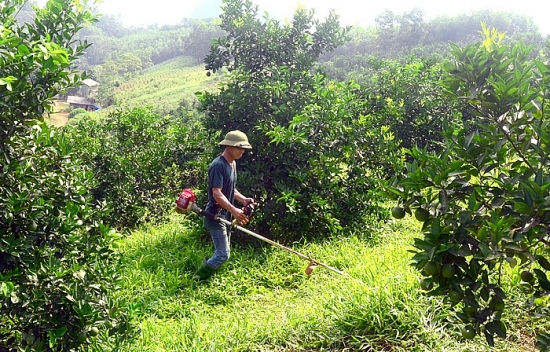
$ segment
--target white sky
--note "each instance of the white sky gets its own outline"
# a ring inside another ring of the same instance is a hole
[[[259,13],[267,11],[271,17],[280,18],[290,18],[298,4],[304,5],[309,9],[315,9],[318,16],[322,18],[327,16],[330,9],[334,9],[340,16],[342,25],[356,24],[363,26],[374,24],[374,19],[384,11],[388,9],[401,14],[417,7],[423,10],[426,18],[432,18],[438,15],[450,15],[467,13],[473,11],[489,9],[531,15],[543,34],[550,34],[550,3],[545,0],[417,0],[253,0],[253,3],[259,5]],[[205,0],[157,0],[153,1],[139,0],[102,0],[100,7],[100,12],[115,15],[120,15],[120,19],[125,26],[137,26],[151,24],[176,24],[191,16],[196,7]],[[39,0],[40,3],[47,0]]]

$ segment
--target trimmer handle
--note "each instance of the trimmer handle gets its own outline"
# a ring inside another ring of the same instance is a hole
[[[219,220],[219,217],[216,215],[208,212],[200,208],[193,203],[191,206],[190,210],[202,216],[204,216],[210,219],[215,220]]]
[[[253,214],[254,209],[254,205],[251,203],[248,203],[244,209],[244,214],[249,217]]]

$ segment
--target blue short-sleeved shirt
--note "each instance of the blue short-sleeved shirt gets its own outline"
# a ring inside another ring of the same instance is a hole
[[[220,216],[228,220],[231,220],[231,214],[226,210],[217,205],[213,195],[212,188],[221,188],[223,193],[230,203],[234,203],[234,196],[237,178],[236,168],[231,166],[227,160],[221,155],[213,160],[209,167],[208,174],[208,202],[205,209],[208,213],[216,214],[221,210]]]

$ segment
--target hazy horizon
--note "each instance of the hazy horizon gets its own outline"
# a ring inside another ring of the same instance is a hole
[[[375,18],[387,10],[400,14],[409,12],[415,8],[422,10],[425,21],[441,16],[454,16],[479,11],[488,10],[501,11],[530,16],[538,27],[542,35],[550,35],[550,22],[547,17],[550,12],[550,3],[542,3],[537,0],[526,0],[521,2],[506,0],[466,0],[451,2],[428,0],[389,0],[377,2],[361,3],[356,0],[340,0],[336,2],[332,0],[279,0],[275,2],[271,0],[252,0],[253,4],[258,4],[260,15],[267,11],[272,18],[280,19],[291,18],[297,6],[304,6],[308,9],[314,9],[316,14],[320,18],[326,18],[332,8],[340,17],[341,25],[358,25],[362,27],[370,26],[375,24]],[[102,0],[98,7],[99,13],[117,16],[125,27],[139,27],[157,24],[161,25],[178,24],[188,18],[200,18],[193,15],[203,13],[207,9],[216,8],[220,14],[222,0],[156,0],[153,7],[144,2],[135,2],[135,0]],[[35,0],[39,5],[43,6],[47,0]]]
[[[429,0],[388,0],[380,2],[359,3],[355,0],[340,0],[336,2],[329,0],[279,0],[275,2],[268,0],[253,0],[252,2],[258,5],[260,13],[268,12],[271,17],[281,19],[290,18],[297,6],[302,5],[309,9],[315,9],[316,14],[321,18],[327,17],[330,10],[334,9],[339,16],[343,25],[352,25],[356,24],[362,27],[374,25],[375,18],[386,10],[390,10],[398,14],[402,14],[416,8],[422,9],[426,20],[445,15],[451,16],[489,9],[514,13],[531,16],[543,35],[550,34],[550,23],[547,19],[547,15],[550,5],[531,0],[520,2],[515,1],[479,0],[463,0],[459,2],[445,2]],[[154,24],[179,24],[186,18],[199,18],[192,15],[207,7],[217,7],[220,13],[221,0],[188,0],[184,2],[177,0],[157,0],[153,8],[142,3],[136,3],[132,0],[104,0],[99,7],[100,12],[112,15],[119,15],[122,24],[128,27],[133,26],[137,27]]]

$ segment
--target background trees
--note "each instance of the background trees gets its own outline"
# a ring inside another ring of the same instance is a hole
[[[364,28],[355,27],[346,32],[350,40],[333,47],[330,51],[324,51],[315,64],[331,77],[340,80],[352,79],[369,73],[369,61],[373,57],[380,59],[393,59],[402,61],[404,57],[412,53],[420,57],[439,60],[448,55],[448,41],[463,44],[476,40],[481,22],[506,32],[510,40],[520,39],[529,44],[540,43],[534,52],[544,48],[540,45],[543,41],[531,19],[526,16],[489,11],[435,18],[428,21],[420,10],[416,9],[406,13],[383,13],[378,16],[376,25]],[[124,74],[120,74],[118,67],[125,64],[119,59],[127,54],[139,59],[144,70],[177,57],[186,56],[198,64],[209,54],[211,40],[224,36],[224,30],[219,26],[220,20],[215,13],[216,18],[192,19],[183,19],[181,24],[166,26],[153,25],[148,27],[124,28],[117,17],[102,14],[97,23],[79,32],[79,37],[93,43],[77,61],[80,68],[87,71],[93,79],[101,83],[100,104],[105,107],[116,103],[113,97],[115,88],[125,80]],[[133,71],[132,75],[137,75],[140,71]]]
[[[381,13],[375,20],[375,26],[364,29],[353,28],[351,41],[337,48],[334,52],[323,56],[322,60],[335,63],[349,64],[369,56],[381,58],[401,59],[412,53],[418,57],[440,59],[448,56],[448,43],[452,42],[459,45],[464,45],[477,40],[480,26],[482,22],[491,28],[497,28],[506,34],[505,40],[515,41],[521,39],[524,43],[537,45],[537,49],[542,49],[544,41],[533,21],[530,17],[523,15],[493,11],[481,11],[468,14],[458,14],[454,16],[442,16],[427,20],[421,10],[414,9],[409,12],[399,13],[388,11]],[[345,73],[350,74],[349,70],[345,69]]]
[[[378,114],[399,142],[400,147],[406,148],[417,147],[432,150],[439,148],[439,143],[442,139],[441,131],[445,122],[460,118],[460,110],[443,95],[438,82],[443,76],[443,72],[439,64],[434,60],[419,58],[411,55],[398,61],[379,59],[372,57],[366,62],[362,75],[355,75],[356,81],[362,85],[365,92],[364,99],[368,101],[370,110]]]

